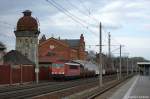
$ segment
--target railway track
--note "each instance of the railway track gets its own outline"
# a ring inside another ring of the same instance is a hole
[[[104,86],[100,88],[98,87],[97,89],[93,90],[94,91],[90,93],[90,94],[82,96],[82,98],[80,99],[94,99],[98,97],[100,95],[104,93],[117,86],[125,81],[127,81],[132,77],[135,75],[130,75],[128,76],[124,76],[124,78],[120,80],[118,80],[114,82],[109,83]]]
[[[24,89],[37,88],[35,87],[47,86],[59,84],[68,82],[79,81],[86,80],[84,79],[75,79],[77,80],[73,80],[61,82],[56,81],[58,82],[46,82],[37,84],[35,83],[24,85],[20,85],[10,86],[0,87],[0,93],[2,93],[7,92],[20,90]],[[91,78],[87,78],[87,79],[91,79]],[[96,79],[94,78],[92,78],[92,79]]]
[[[11,99],[15,97],[15,99],[22,99],[31,97],[36,96],[42,94],[53,92],[60,90],[61,90],[77,86],[87,84],[98,82],[98,78],[90,78],[92,79],[87,79],[77,80],[66,82],[61,83],[52,85],[53,84],[49,85],[49,83],[47,86],[47,84],[39,86],[38,85],[33,87],[34,86],[26,87],[21,89],[21,88],[16,89],[12,89],[9,91],[2,91],[0,94],[0,98],[3,99]],[[104,80],[108,79],[106,80],[110,79],[110,81],[113,77],[114,79],[114,75],[112,76],[106,76],[105,75]]]
[[[95,90],[94,94],[90,95],[92,96],[87,96],[82,99],[94,99],[100,95],[115,87],[122,83],[123,82],[127,80],[129,80],[127,79],[133,77],[133,75],[129,75],[131,76],[126,77],[123,79],[119,81],[114,82],[108,85],[104,88],[98,89]]]
[[[10,86],[0,87],[0,93],[8,92],[13,91],[25,89],[37,87],[44,86],[51,85],[59,83],[62,83],[60,82],[43,82],[45,83],[41,83],[37,84],[35,83],[23,85],[18,85]]]

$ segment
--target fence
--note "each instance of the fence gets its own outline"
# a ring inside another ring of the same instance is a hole
[[[0,84],[10,84],[21,83],[34,81],[35,77],[34,66],[30,65],[32,66],[22,65],[17,65],[13,66],[7,65],[0,65]]]

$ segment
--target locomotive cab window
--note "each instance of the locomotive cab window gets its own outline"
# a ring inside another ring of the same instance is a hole
[[[52,67],[61,67],[65,65],[62,64],[52,64]]]
[[[69,69],[78,69],[78,66],[76,65],[69,65]]]

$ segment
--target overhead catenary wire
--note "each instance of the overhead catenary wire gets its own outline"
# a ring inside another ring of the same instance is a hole
[[[90,29],[89,29],[88,25],[85,25],[88,23],[86,23],[82,20],[76,16],[71,13],[66,9],[59,4],[57,3],[53,0],[46,0],[46,1],[58,10],[70,18],[74,21],[79,24],[83,27],[87,29],[90,33],[91,32],[96,36],[98,35],[93,31]]]
[[[94,35],[97,36],[99,35],[92,30],[90,28],[87,24],[87,22],[86,22],[73,14],[70,12],[65,8],[55,1],[53,0],[45,0],[48,2],[53,6],[58,9],[58,10],[66,15],[74,21],[81,25],[81,26],[85,28]],[[83,14],[83,11],[82,11],[69,1],[67,2],[70,4],[75,8],[81,13]],[[104,28],[101,30],[105,31],[107,35],[109,33],[107,32],[106,31]],[[85,6],[81,0],[80,1],[80,3],[83,5],[81,6]],[[105,39],[103,40],[107,42]],[[97,19],[96,22],[98,22]],[[87,11],[89,11],[88,9]]]
[[[67,3],[77,10],[82,14],[90,18],[96,22],[98,26],[98,23],[99,21],[93,17],[91,17],[91,14],[86,13],[83,11],[78,8],[80,7],[78,7],[72,3],[68,0],[65,0]]]
[[[86,27],[85,24],[82,23],[72,16],[63,10],[61,9],[63,8],[61,8],[52,2],[48,0],[46,0],[46,1],[58,10],[70,18],[74,21],[81,25],[81,26]]]
[[[77,6],[72,3],[70,2],[72,1],[66,0],[65,0],[68,4],[79,11],[80,13],[88,15],[84,12],[85,11],[80,10]]]
[[[84,20],[83,20],[80,18],[76,16],[66,9],[58,3],[56,1],[52,0],[50,1],[55,4],[59,7],[70,15],[75,18],[81,22],[85,24],[86,24],[88,23]]]
[[[90,29],[90,30],[88,25],[92,25],[92,24],[88,24],[86,21],[82,20],[82,19],[74,15],[58,3],[53,0],[50,0],[66,12],[67,12],[67,13],[76,19],[84,23],[84,24],[86,24],[86,29],[95,34],[95,32]],[[96,34],[97,37],[97,34]],[[88,24],[88,25],[87,25]]]
[[[112,51],[110,52],[113,52],[119,50],[120,49],[119,45],[120,46],[124,47],[125,46],[120,43],[115,39],[114,40],[114,36],[113,39],[111,35],[111,39],[115,41],[115,44],[111,44],[111,46],[115,47],[115,46],[119,48],[112,49]],[[107,31],[104,27],[103,30],[108,36],[109,32],[107,32]],[[112,53],[112,54],[116,54],[114,53]]]
[[[91,12],[89,7],[89,10],[88,7],[84,4],[82,0],[78,0],[81,4],[85,10],[86,11],[87,11],[89,16],[96,22],[98,22],[99,25],[99,20],[98,20],[95,18],[91,16]]]
[[[50,1],[52,1],[46,0],[47,2],[49,2],[51,5],[61,12],[73,20],[74,21],[79,24],[88,31],[93,34],[93,35],[97,37],[97,34],[93,30],[89,29],[89,27],[88,26],[85,26],[85,24],[83,24],[71,15],[67,13],[67,12],[63,10],[62,8]],[[91,40],[91,39],[90,39]],[[92,41],[91,42],[92,42]]]
[[[81,4],[83,7],[83,9],[84,7],[86,11],[90,14],[90,12],[86,5],[84,4],[82,0],[78,0]]]

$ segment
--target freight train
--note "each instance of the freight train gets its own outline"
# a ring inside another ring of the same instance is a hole
[[[93,70],[86,67],[82,64],[80,62],[72,61],[66,61],[58,60],[60,61],[53,62],[51,68],[49,72],[51,73],[51,77],[54,79],[71,79],[87,77],[93,77],[97,75],[96,69],[95,71],[93,68]]]
[[[97,65],[92,63],[93,62],[82,61],[80,60],[70,61],[58,60],[60,61],[56,61],[52,63],[52,65],[49,70],[50,70],[49,73],[50,73],[52,78],[55,79],[68,79],[83,78],[94,77],[98,76],[99,72],[98,66]],[[104,75],[107,75],[116,73],[116,71],[104,71],[106,72],[102,74]]]
[[[51,75],[53,79],[63,78],[65,79],[69,78],[67,79],[71,78],[69,79],[74,78],[78,78],[80,75],[80,64],[70,62],[66,62],[58,61],[54,63],[53,62],[51,69],[51,74],[53,75]]]

